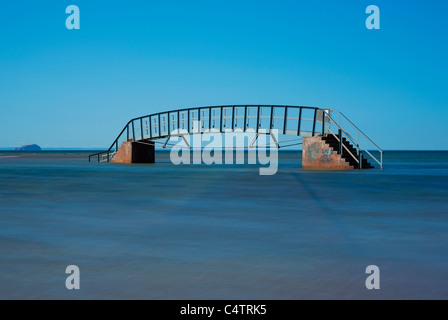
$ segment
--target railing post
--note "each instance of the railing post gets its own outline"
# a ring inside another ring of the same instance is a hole
[[[381,164],[380,167],[382,171],[383,161],[383,153],[381,150],[380,155],[380,160]]]
[[[107,153],[107,162],[111,161],[110,160],[109,150]]]
[[[247,105],[243,108],[245,108],[244,111],[244,123],[243,132],[246,132],[247,126],[248,128],[247,119]]]
[[[134,122],[132,119],[132,127],[133,141],[135,141],[135,133]]]
[[[326,135],[325,134],[325,121],[326,113],[323,109],[322,112],[322,136]]]
[[[211,132],[211,127],[212,121],[211,116],[212,118],[212,111],[210,106],[209,109],[209,127],[208,127],[210,134]]]
[[[317,116],[317,109],[316,107],[314,114],[313,124],[312,135],[313,137],[315,134],[316,118]]]
[[[362,158],[361,151],[359,145],[359,144],[357,145],[358,151],[358,157],[359,165],[359,169],[362,169]]]
[[[170,118],[170,114],[169,111],[167,116],[168,122],[168,135],[172,134],[171,133],[171,129],[170,122],[171,122]]]
[[[223,124],[223,108],[221,105],[220,112],[220,132],[222,132]]]
[[[160,138],[161,134],[161,117],[159,112],[158,117],[158,135]]]
[[[187,113],[187,132],[190,133],[190,111],[188,108]]]
[[[338,129],[339,143],[340,141],[339,146],[339,152],[341,155],[342,157],[343,147],[342,132],[342,130],[340,129]]]
[[[98,162],[100,162],[100,153],[98,153]]]
[[[257,109],[257,120],[256,129],[256,133],[258,133],[260,125],[260,115],[261,109],[260,111],[260,107],[258,104]]]
[[[143,123],[142,118],[140,118],[141,132],[141,140],[145,139],[144,138],[143,125]]]
[[[286,132],[287,120],[287,114],[288,108],[289,107],[285,106],[284,118],[283,129],[283,134],[287,133]]]
[[[301,123],[302,113],[302,107],[300,107],[299,112],[298,124],[297,135],[300,136]]]

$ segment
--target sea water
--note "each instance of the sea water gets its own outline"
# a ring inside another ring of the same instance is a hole
[[[172,165],[168,153],[157,152],[155,164],[132,165],[88,162],[86,152],[0,153],[0,299],[7,299],[260,299],[448,299],[448,152],[384,152],[384,170],[318,171],[301,169],[301,152],[279,152],[278,172],[271,176],[260,176],[258,165]],[[365,282],[368,265],[377,265],[380,271],[380,290],[367,290]],[[68,290],[65,285],[68,265],[77,265],[80,271],[80,290]]]

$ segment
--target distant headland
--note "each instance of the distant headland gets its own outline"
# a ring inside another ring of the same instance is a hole
[[[14,150],[17,151],[41,151],[41,147],[39,145],[35,144],[27,144],[29,145],[24,145],[19,147],[15,147]]]

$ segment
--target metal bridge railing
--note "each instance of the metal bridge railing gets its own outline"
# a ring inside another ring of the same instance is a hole
[[[124,127],[111,145],[108,150],[90,155],[88,159],[95,158],[99,161],[110,161],[124,141],[147,141],[187,134],[200,134],[209,132],[213,129],[222,133],[236,130],[244,132],[249,129],[254,130],[257,134],[259,130],[269,133],[271,129],[278,129],[280,134],[298,136],[308,136],[323,135],[337,131],[353,143],[358,152],[357,161],[361,158],[361,153],[366,151],[382,168],[382,151],[363,133],[341,113],[336,110],[315,107],[280,105],[226,105],[224,106],[210,106],[184,109],[162,112],[131,119]],[[372,144],[380,153],[380,161],[375,157],[364,147]],[[366,139],[370,144],[360,141],[360,137]],[[199,123],[199,128],[194,128],[194,123]],[[343,121],[347,122],[346,126],[341,125]]]

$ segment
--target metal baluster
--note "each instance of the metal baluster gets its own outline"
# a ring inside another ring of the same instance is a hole
[[[287,133],[286,132],[287,118],[287,114],[288,108],[289,107],[285,106],[284,119],[283,134]]]
[[[341,155],[342,157],[343,149],[343,145],[342,134],[342,130],[340,129],[338,129],[339,143],[339,152]]]
[[[300,136],[301,123],[302,113],[302,107],[300,107],[299,111],[298,126],[297,135]]]
[[[359,145],[359,144],[357,145],[358,151],[358,157],[359,165],[359,169],[362,169],[362,158],[361,151]]]
[[[210,106],[209,109],[209,126],[208,128],[210,133],[211,131],[211,124],[212,118],[211,120],[212,111]]]
[[[247,120],[247,106],[245,106],[244,109],[244,124],[243,131],[246,132],[246,128],[248,127]]]
[[[132,119],[132,127],[133,141],[135,141],[135,133],[134,122]]]
[[[220,116],[220,132],[222,132],[223,122],[223,108],[221,105]]]
[[[322,136],[326,135],[325,134],[325,114],[326,114],[324,110],[322,110]]]
[[[141,139],[142,141],[144,137],[143,126],[143,122],[141,117],[140,119],[141,133]]]

